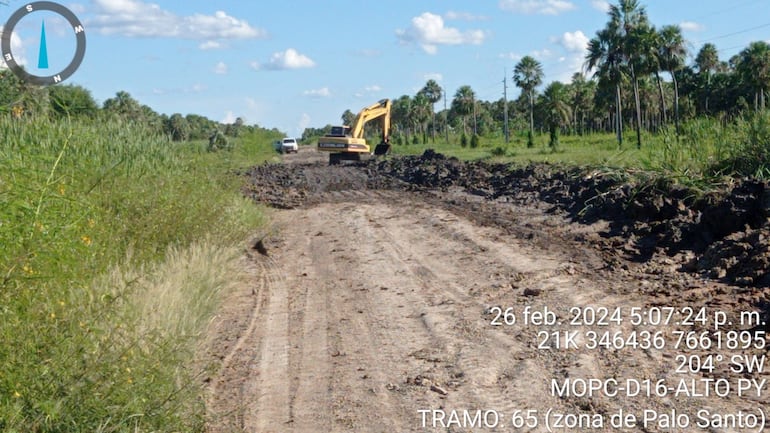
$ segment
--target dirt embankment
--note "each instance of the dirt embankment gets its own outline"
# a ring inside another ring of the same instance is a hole
[[[289,164],[259,166],[248,171],[251,181],[247,193],[257,200],[279,208],[291,208],[324,200],[322,193],[360,190],[445,191],[455,187],[494,203],[507,202],[526,205],[541,202],[553,205],[553,211],[566,211],[571,220],[583,224],[592,224],[602,219],[610,224],[597,242],[606,249],[623,252],[624,258],[645,263],[657,255],[675,257],[683,270],[741,286],[770,287],[770,186],[766,183],[745,179],[736,181],[715,192],[706,195],[654,178],[630,180],[617,172],[604,172],[573,168],[568,169],[542,164],[521,168],[483,162],[463,162],[428,150],[422,156],[397,158],[343,166],[331,172],[323,161],[303,165]]]
[[[305,150],[281,163],[249,169],[246,194],[273,207],[274,233],[246,252],[245,264],[254,276],[228,300],[211,328],[207,351],[222,367],[208,379],[208,426],[211,433],[252,432],[552,432],[594,431],[663,432],[760,431],[730,421],[752,424],[770,407],[770,372],[767,366],[737,373],[730,360],[766,362],[767,315],[760,315],[770,297],[757,287],[728,284],[738,273],[726,273],[722,282],[702,277],[717,250],[729,261],[746,264],[752,243],[740,241],[768,228],[753,212],[763,193],[750,182],[737,183],[721,201],[696,200],[672,187],[636,188],[603,174],[534,166],[521,169],[484,163],[465,163],[435,154],[330,167],[316,153]],[[621,415],[638,417],[618,429],[611,426]],[[588,394],[580,383],[606,385]],[[753,344],[737,348],[737,335]],[[731,242],[743,244],[740,250],[720,246]],[[724,265],[725,272],[737,272],[737,265]],[[666,324],[660,315],[673,312]],[[750,284],[764,284],[758,276]]]

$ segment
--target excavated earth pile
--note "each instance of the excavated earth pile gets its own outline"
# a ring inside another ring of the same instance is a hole
[[[627,259],[645,263],[655,255],[678,256],[683,271],[698,272],[707,277],[742,286],[770,287],[770,186],[766,183],[748,179],[737,180],[715,192],[704,195],[652,176],[622,174],[577,168],[566,168],[543,164],[521,167],[477,161],[465,162],[428,150],[422,155],[332,167],[320,162],[308,164],[269,164],[251,168],[246,174],[250,178],[245,193],[255,200],[282,209],[293,208],[326,200],[331,192],[370,190],[435,191],[459,189],[490,202],[528,204],[540,201],[552,206],[552,211],[565,211],[574,222],[589,224],[602,220],[609,221],[609,226],[595,242],[605,249],[622,251]]]

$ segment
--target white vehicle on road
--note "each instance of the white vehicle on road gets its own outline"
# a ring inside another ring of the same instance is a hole
[[[275,142],[275,149],[282,153],[298,153],[298,141],[294,138],[289,138],[287,137]]]

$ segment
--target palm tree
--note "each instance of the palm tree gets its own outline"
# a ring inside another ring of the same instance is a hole
[[[594,76],[598,78],[600,86],[613,86],[615,89],[615,125],[618,143],[618,148],[622,147],[623,137],[622,105],[621,94],[621,85],[623,81],[623,76],[624,64],[621,40],[616,32],[611,31],[608,27],[596,33],[596,37],[590,40],[586,57],[585,67],[587,71],[595,70]]]
[[[636,119],[637,147],[641,149],[641,106],[639,92],[638,72],[644,72],[645,64],[649,64],[645,56],[648,38],[650,34],[650,26],[645,8],[641,6],[637,0],[619,0],[618,5],[611,5],[609,11],[610,20],[607,29],[619,36],[623,60],[629,73],[633,87],[635,104]]]
[[[513,79],[517,87],[521,88],[523,93],[528,94],[530,109],[530,127],[528,137],[528,147],[534,147],[533,137],[534,125],[534,91],[542,82],[544,74],[542,66],[537,60],[530,56],[524,56],[515,67]]]
[[[190,134],[190,126],[186,119],[180,113],[175,113],[166,121],[165,128],[165,132],[171,137],[172,141],[184,141],[188,139]]]
[[[137,120],[140,116],[140,103],[132,97],[127,91],[120,91],[116,93],[115,97],[106,100],[103,105],[104,110],[116,113],[125,118],[131,120]]]
[[[550,136],[549,145],[552,149],[557,149],[559,142],[558,132],[561,128],[569,123],[571,116],[571,109],[568,102],[568,97],[567,86],[557,81],[550,84],[545,90],[541,102],[545,122],[549,129]]]
[[[350,109],[346,109],[341,116],[342,125],[351,126],[352,126],[356,118],[356,116]]]
[[[752,42],[746,49],[739,53],[739,60],[737,66],[737,71],[744,81],[754,89],[755,110],[765,109],[765,94],[768,90],[770,79],[770,44],[764,41]]]
[[[698,72],[702,77],[705,73],[707,89],[706,87],[705,109],[708,114],[709,111],[709,97],[711,85],[711,80],[713,73],[719,69],[720,63],[718,55],[718,51],[715,45],[711,43],[705,43],[695,58],[695,64],[698,69]]]
[[[426,125],[430,118],[433,110],[426,95],[420,92],[412,99],[412,103],[410,109],[410,117],[416,127],[419,126],[419,128],[422,133],[422,138],[423,144],[427,142]]]
[[[680,27],[676,25],[666,25],[658,33],[658,40],[659,44],[658,51],[658,56],[660,63],[660,67],[670,73],[674,87],[674,113],[677,137],[680,132],[679,123],[679,91],[676,73],[684,67],[684,61],[687,55],[686,44]]]
[[[424,87],[420,91],[420,93],[424,94],[427,99],[431,105],[431,112],[433,120],[432,137],[433,142],[435,143],[436,122],[435,117],[435,103],[441,100],[443,94],[443,90],[439,84],[435,80],[431,79],[426,82]]]
[[[664,124],[668,123],[668,115],[663,82],[660,74],[663,69],[662,63],[663,59],[660,50],[662,42],[661,35],[654,27],[648,27],[646,32],[639,36],[638,49],[643,58],[644,71],[637,70],[637,71],[654,75],[657,87],[660,108],[660,112]]]
[[[570,86],[571,90],[573,122],[573,127],[578,133],[583,136],[585,124],[585,114],[591,110],[595,92],[595,82],[586,80],[585,75],[579,72],[573,74]],[[580,114],[580,119],[577,118]]]
[[[470,86],[464,85],[459,88],[455,93],[451,108],[458,114],[462,116],[463,120],[463,129],[465,134],[467,135],[467,116],[475,112],[474,106],[475,104],[475,94]]]
[[[696,56],[695,63],[699,70],[699,73],[710,73],[716,71],[720,63],[718,55],[718,51],[715,45],[711,43],[705,43]]]
[[[410,96],[406,95],[403,95],[394,101],[392,107],[392,124],[397,126],[397,130],[405,135],[407,143],[409,142],[409,116],[412,102]]]

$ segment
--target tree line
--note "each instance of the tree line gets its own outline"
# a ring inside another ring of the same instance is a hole
[[[127,92],[120,91],[99,105],[89,90],[81,86],[71,84],[41,87],[28,84],[20,80],[10,70],[1,70],[0,75],[0,111],[17,118],[33,116],[47,116],[54,119],[66,118],[117,119],[128,122],[141,123],[162,134],[166,135],[173,141],[180,141],[208,139],[214,146],[227,147],[226,137],[237,137],[244,132],[257,127],[246,125],[244,119],[239,117],[231,124],[221,123],[196,114],[183,115],[179,113],[168,115],[158,113],[148,106],[140,103]]]
[[[681,121],[701,116],[709,116],[730,119],[748,112],[765,110],[767,94],[770,87],[770,44],[763,41],[754,42],[727,60],[720,59],[718,47],[708,42],[697,51],[691,64],[687,64],[689,46],[678,25],[654,26],[650,21],[645,8],[638,0],[620,0],[609,8],[607,23],[589,42],[583,70],[573,75],[569,83],[551,82],[541,91],[545,79],[542,64],[531,56],[524,56],[513,68],[513,81],[522,93],[515,100],[480,101],[470,86],[464,85],[456,90],[447,109],[435,111],[435,104],[445,96],[445,90],[433,79],[413,96],[405,95],[394,99],[392,116],[393,138],[407,143],[434,140],[436,136],[463,135],[505,135],[506,110],[511,130],[527,131],[529,147],[534,145],[533,135],[537,131],[549,133],[551,145],[557,145],[559,133],[578,134],[612,132],[616,134],[619,147],[624,144],[626,130],[632,125],[637,146],[642,147],[642,131],[655,133],[669,128],[679,134]],[[348,110],[342,116],[342,122],[349,122],[355,115]],[[306,130],[310,137],[324,130]]]

